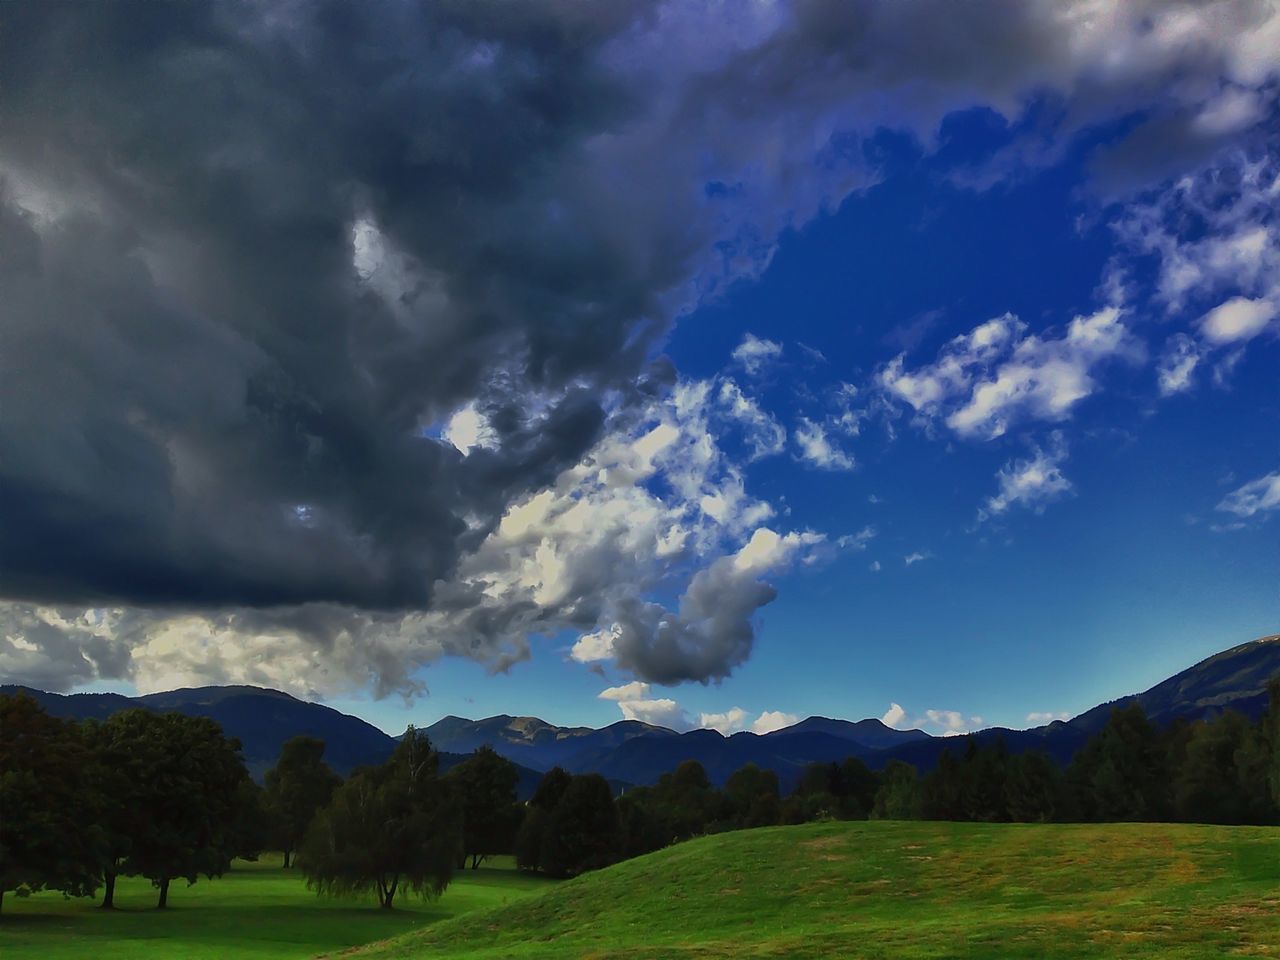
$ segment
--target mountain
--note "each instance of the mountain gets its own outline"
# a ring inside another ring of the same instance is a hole
[[[467,754],[486,744],[506,758],[536,770],[546,771],[557,765],[575,771],[594,768],[595,762],[628,741],[638,737],[675,737],[675,731],[633,720],[623,720],[600,729],[585,727],[558,727],[536,718],[501,715],[477,721],[448,716],[425,728],[433,744],[441,750]]]
[[[968,737],[935,738],[919,730],[896,730],[875,719],[851,721],[814,716],[765,735],[742,731],[726,737],[711,729],[683,733],[629,719],[601,728],[559,727],[536,718],[502,715],[474,721],[449,715],[424,729],[441,753],[441,768],[448,769],[484,743],[518,765],[521,797],[530,797],[542,773],[557,764],[573,772],[599,772],[619,784],[649,784],[685,760],[698,760],[718,785],[748,762],[775,771],[787,789],[808,763],[839,761],[854,755],[876,770],[897,758],[925,770],[931,768],[944,750],[964,751]],[[55,715],[76,719],[105,717],[132,706],[213,718],[229,736],[240,738],[249,769],[258,780],[277,758],[283,742],[303,733],[326,740],[326,760],[343,775],[362,764],[380,762],[392,752],[396,740],[364,721],[278,691],[242,686],[184,689],[132,698],[114,694],[53,694],[20,687],[0,686],[0,694],[26,691]],[[1257,718],[1266,707],[1266,683],[1280,672],[1280,635],[1272,635],[1218,653],[1143,692],[1096,707],[1072,719],[1026,730],[991,728],[969,735],[980,744],[1002,739],[1012,753],[1041,749],[1063,764],[1104,725],[1113,708],[1137,701],[1157,724],[1205,718],[1230,708]]]
[[[93,719],[102,720],[124,709],[138,708],[203,717],[217,721],[227,736],[239,739],[248,771],[258,782],[278,758],[283,743],[295,735],[310,735],[325,741],[325,761],[344,777],[359,765],[380,763],[395,750],[396,740],[367,722],[322,705],[300,700],[280,691],[248,686],[217,686],[181,689],[131,698],[116,694],[83,694],[61,695],[18,686],[0,686],[0,695],[23,692],[33,697],[52,715],[74,720]],[[531,796],[541,778],[541,773],[516,764],[520,778],[516,792],[523,798]],[[440,763],[443,772],[467,758],[462,754],[441,752]]]

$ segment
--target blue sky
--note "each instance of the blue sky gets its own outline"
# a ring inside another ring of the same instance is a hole
[[[58,690],[148,691],[209,683],[252,683],[324,700],[394,731],[449,715],[534,714],[554,723],[601,725],[625,716],[685,728],[768,730],[808,715],[878,718],[939,733],[1040,723],[1146,687],[1209,654],[1280,628],[1280,11],[1271,1],[1014,4],[757,2],[721,6],[647,0],[609,5],[391,4],[356,12],[244,10],[213,1],[174,7],[29,8],[1,41],[41,55],[0,56],[9,107],[0,135],[0,318],[0,679]],[[67,79],[59,63],[91,65]]]
[[[853,467],[822,470],[794,448],[794,420],[822,408],[813,398],[849,382],[864,396],[877,370],[904,350],[910,365],[928,363],[952,339],[1008,312],[1050,337],[1105,303],[1104,275],[1119,262],[1151,283],[1155,272],[1117,241],[1114,225],[1127,211],[1090,195],[1087,150],[1014,184],[975,191],[949,183],[946,153],[978,157],[1001,146],[979,116],[951,121],[946,147],[931,156],[899,147],[878,185],[781,241],[767,272],[681,320],[665,347],[683,377],[733,378],[793,433],[786,450],[745,467],[750,490],[783,504],[788,526],[824,531],[830,539],[873,527],[866,545],[784,575],[778,597],[758,614],[758,640],[751,660],[720,685],[680,687],[673,695],[691,718],[741,707],[753,717],[763,711],[848,717],[881,716],[897,702],[910,720],[939,733],[947,725],[927,720],[929,710],[959,713],[964,724],[1028,726],[1044,715],[1068,715],[1148,686],[1220,649],[1275,631],[1280,621],[1280,534],[1264,510],[1244,518],[1221,507],[1228,494],[1280,465],[1280,347],[1273,326],[1223,376],[1162,397],[1157,366],[1161,341],[1201,319],[1199,306],[1175,315],[1140,294],[1124,308],[1140,359],[1103,365],[1092,390],[1060,417],[1026,417],[997,439],[967,438],[901,413],[885,422],[869,416],[855,435],[837,437]],[[418,704],[344,704],[390,728],[454,714],[531,713],[568,724],[599,725],[617,719],[614,703],[593,699],[600,683],[563,655],[566,638],[546,638],[534,660],[498,677],[467,663],[441,662],[424,673],[432,695]],[[999,470],[1057,442],[1065,452],[1059,466],[1069,489],[978,521],[981,506],[997,494]],[[731,357],[748,333],[782,348],[751,377]]]

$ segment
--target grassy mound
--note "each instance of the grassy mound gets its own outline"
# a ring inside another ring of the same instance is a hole
[[[572,881],[500,908],[481,910],[351,952],[351,960],[495,960],[499,958],[929,958],[1033,957],[1038,958],[1280,956],[1280,829],[1170,825],[1019,825],[860,823],[812,825],[749,831],[697,840]]]

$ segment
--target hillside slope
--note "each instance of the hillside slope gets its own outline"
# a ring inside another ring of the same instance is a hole
[[[1275,865],[1280,859],[1280,837],[1275,830],[1174,825],[1016,825],[865,822],[816,824],[745,831],[694,840],[578,879],[502,908],[478,912],[346,954],[352,960],[566,960],[570,958],[805,958],[862,957],[897,960],[924,958],[1201,958],[1235,953],[1262,956],[1280,942],[1280,915]]]

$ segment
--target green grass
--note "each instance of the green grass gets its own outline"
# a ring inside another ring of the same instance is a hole
[[[854,823],[753,830],[697,840],[559,885],[518,874],[507,865],[461,874],[437,904],[408,901],[388,915],[372,904],[319,899],[276,863],[241,864],[225,878],[172,889],[170,911],[153,911],[154,892],[144,881],[121,882],[116,913],[46,894],[24,900],[7,896],[0,922],[0,959],[107,960],[346,957],[350,960],[473,960],[783,958],[1137,958],[1280,957],[1280,829],[1155,825],[1017,825]]]
[[[298,960],[410,931],[463,913],[502,906],[547,887],[550,881],[518,874],[509,862],[461,872],[436,904],[398,897],[395,911],[380,911],[373,897],[360,901],[325,899],[308,890],[297,871],[283,871],[277,854],[256,863],[237,862],[231,872],[216,880],[202,880],[190,888],[180,881],[171,886],[169,909],[154,911],[156,892],[146,880],[122,879],[117,886],[115,911],[102,911],[89,899],[66,900],[58,894],[42,893],[26,899],[7,894],[0,917],[0,959],[11,960],[218,960],[225,958],[252,960]]]
[[[860,823],[771,828],[696,840],[550,889],[541,895],[456,918],[354,952],[349,960],[496,960],[500,958],[881,958],[1192,958],[1280,955],[1280,829],[1170,825],[1016,825]]]

